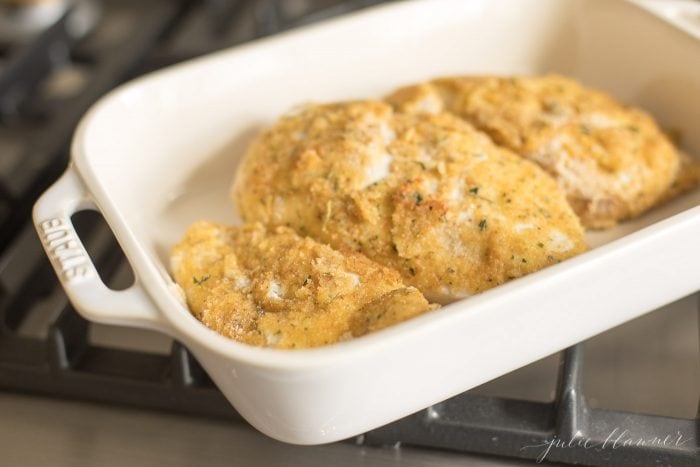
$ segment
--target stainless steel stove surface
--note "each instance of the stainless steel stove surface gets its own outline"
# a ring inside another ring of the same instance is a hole
[[[158,333],[86,323],[71,309],[44,256],[29,218],[35,197],[57,177],[67,163],[69,140],[78,118],[98,97],[125,80],[151,70],[258,37],[377,3],[373,1],[303,1],[151,0],[0,2],[0,225],[0,440],[3,465],[438,465],[516,465],[539,461],[605,465],[700,465],[698,407],[700,390],[699,299],[698,293],[420,413],[347,442],[315,447],[289,446],[267,438],[246,425],[221,396],[187,350]],[[108,229],[96,213],[80,213],[74,220],[106,282],[116,289],[128,287],[134,278]]]

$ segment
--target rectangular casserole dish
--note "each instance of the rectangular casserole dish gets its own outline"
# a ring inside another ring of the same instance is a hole
[[[180,301],[168,271],[169,250],[191,222],[200,219],[239,223],[227,194],[235,168],[249,141],[262,128],[297,103],[381,96],[399,85],[447,74],[527,74],[556,72],[568,75],[651,111],[663,126],[682,131],[684,150],[700,156],[700,4],[691,1],[527,0],[436,0],[404,2],[369,10],[218,53],[160,71],[124,85],[100,100],[84,117],[73,138],[71,166],[35,205],[34,219],[45,248],[73,304],[88,319],[103,323],[150,328],[169,334],[190,349],[235,408],[258,430],[285,442],[314,445],[346,438],[388,423],[506,373],[700,289],[700,190],[694,191],[617,228],[587,237],[594,249],[578,257],[369,336],[318,349],[291,351],[255,348],[226,339],[201,325]],[[84,209],[98,209],[110,225],[135,272],[136,284],[124,291],[111,291],[101,282],[72,225],[71,214]]]

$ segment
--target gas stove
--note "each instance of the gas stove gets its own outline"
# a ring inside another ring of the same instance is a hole
[[[120,83],[153,70],[254,39],[380,3],[376,1],[291,0],[287,2],[206,0],[20,1],[0,1],[0,269],[0,388],[8,392],[32,394],[188,415],[230,423],[252,431],[226,401],[186,348],[157,333],[87,323],[71,308],[44,255],[29,217],[36,197],[59,176],[68,162],[70,137],[80,117],[94,101]],[[698,295],[694,295],[454,398],[342,444],[342,450],[364,450],[378,446],[389,447],[408,463],[422,449],[450,451],[456,461],[465,452],[541,461],[593,465],[698,465],[700,366],[698,335]],[[99,213],[85,212],[75,215],[76,227],[106,284],[115,289],[127,288],[134,279],[123,255]]]

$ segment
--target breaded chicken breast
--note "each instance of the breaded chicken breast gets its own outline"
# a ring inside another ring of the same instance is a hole
[[[464,77],[444,78],[399,89],[386,99],[401,111],[438,113],[445,111],[452,112],[490,135],[495,142],[538,164],[554,177],[567,195],[568,200],[587,228],[607,228],[622,220],[637,216],[655,204],[670,187],[679,171],[679,154],[649,115],[640,109],[623,106],[604,93],[583,86],[571,79],[554,75],[541,77],[508,78],[504,77]]]
[[[658,203],[662,203],[670,200],[677,196],[695,188],[700,184],[700,163],[682,151],[679,151],[680,163],[679,172],[669,189],[665,192],[663,194]]]
[[[398,270],[406,282],[422,291],[429,300],[444,303],[468,296],[579,254],[586,249],[581,225],[554,180],[536,165],[491,142],[490,138],[451,114],[395,113],[389,105],[380,101],[362,101],[324,105],[310,105],[282,118],[252,144],[237,173],[231,193],[244,220],[261,222],[269,226],[286,226],[336,248],[360,252],[379,263]]]
[[[377,264],[356,252],[340,252],[307,238],[299,237],[290,228],[280,227],[269,233],[260,223],[239,227],[230,227],[208,222],[198,222],[189,227],[181,242],[173,248],[171,260],[174,277],[184,292],[191,312],[207,326],[223,335],[247,344],[289,349],[315,347],[362,335],[405,320],[434,308],[417,289],[405,286],[397,272]]]

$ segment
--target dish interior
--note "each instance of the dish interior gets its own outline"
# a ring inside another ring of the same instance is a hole
[[[142,79],[117,91],[93,111],[92,119],[84,132],[84,154],[75,156],[79,170],[92,172],[123,222],[162,271],[164,280],[168,282],[169,250],[191,222],[202,218],[236,225],[240,222],[227,193],[238,163],[254,136],[286,111],[301,103],[380,97],[398,86],[447,74],[523,74],[562,73],[605,91],[623,102],[638,105],[652,113],[661,126],[681,135],[681,147],[695,158],[700,157],[700,42],[631,4],[604,0],[544,1],[534,10],[530,2],[507,0],[495,2],[466,2],[447,0],[386,7],[209,56]],[[695,190],[609,231],[588,233],[589,244],[595,248],[700,204],[700,190]]]

